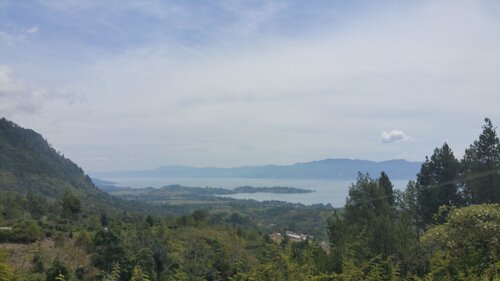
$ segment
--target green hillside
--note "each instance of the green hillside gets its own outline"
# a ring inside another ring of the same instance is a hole
[[[82,169],[51,147],[49,143],[39,134],[30,129],[26,129],[19,126],[3,117],[0,121],[0,189],[5,191],[26,192],[30,191],[36,194],[40,194],[52,198],[59,198],[67,190],[74,192],[81,196],[85,201],[91,203],[97,198],[105,194],[99,191],[93,184],[89,177],[85,175]]]
[[[38,196],[49,202],[55,202],[61,199],[65,193],[69,193],[77,197],[81,200],[83,208],[92,211],[109,210],[146,211],[153,211],[153,207],[138,203],[128,202],[109,195],[96,187],[80,167],[55,149],[39,134],[33,130],[24,128],[2,117],[0,121],[0,194],[7,196],[18,196],[23,195]]]

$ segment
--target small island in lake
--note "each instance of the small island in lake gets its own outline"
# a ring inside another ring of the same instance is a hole
[[[239,200],[227,197],[219,197],[223,196],[247,193],[263,193],[286,194],[299,194],[316,192],[315,190],[284,186],[265,187],[243,186],[233,188],[235,189],[215,187],[194,187],[184,186],[176,184],[164,186],[160,188],[147,187],[141,188],[122,187],[113,182],[93,178],[93,181],[100,189],[123,199],[153,202],[169,203],[180,202],[192,202],[193,200],[200,203],[205,203],[217,201]]]

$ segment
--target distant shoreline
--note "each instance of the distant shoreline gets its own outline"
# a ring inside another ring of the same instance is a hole
[[[315,192],[315,190],[299,188],[291,187],[280,186],[270,187],[261,187],[245,186],[241,186],[234,189],[233,188],[234,194],[243,193],[255,193],[259,192],[266,193],[281,193],[285,194],[296,193],[308,193]]]
[[[129,191],[134,193],[141,192],[156,192],[154,193],[163,192],[180,192],[201,195],[199,194],[210,195],[226,195],[231,194],[254,193],[264,193],[283,194],[306,193],[316,192],[315,190],[285,186],[276,186],[270,187],[262,186],[256,187],[248,185],[235,187],[234,189],[215,187],[198,187],[184,186],[177,184],[169,185],[158,188],[148,187],[136,188],[117,186],[115,182],[98,179],[92,179],[95,185],[102,190],[108,192],[125,192]]]

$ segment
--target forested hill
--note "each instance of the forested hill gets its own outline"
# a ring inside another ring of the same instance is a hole
[[[138,171],[130,171],[96,172],[91,175],[100,178],[149,177],[173,177],[196,178],[278,178],[303,179],[334,179],[355,180],[359,172],[375,175],[384,170],[392,179],[413,179],[418,172],[422,163],[418,162],[411,162],[404,160],[391,160],[379,162],[365,160],[349,159],[326,159],[318,161],[299,163],[291,165],[244,166],[232,168],[200,168],[180,166],[164,166],[152,170]]]
[[[114,205],[118,200],[97,189],[89,178],[80,167],[56,151],[41,135],[30,129],[23,128],[3,117],[0,121],[0,191],[24,194],[28,192],[49,199],[58,200],[68,191],[78,196],[88,208],[98,205]]]

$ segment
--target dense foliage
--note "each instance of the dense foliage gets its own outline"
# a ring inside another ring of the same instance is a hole
[[[500,202],[499,193],[500,143],[492,123],[488,118],[479,137],[467,150],[462,161],[456,159],[451,149],[446,143],[425,160],[416,181],[410,181],[405,191],[395,190],[388,175],[383,172],[376,178],[360,172],[356,182],[351,185],[345,207],[336,211],[324,206],[309,207],[275,202],[261,203],[235,200],[205,201],[168,206],[149,197],[140,202],[124,201],[97,190],[79,168],[54,150],[38,134],[2,119],[0,129],[0,280],[251,280],[500,280]],[[304,239],[286,234],[286,229],[315,235]]]

